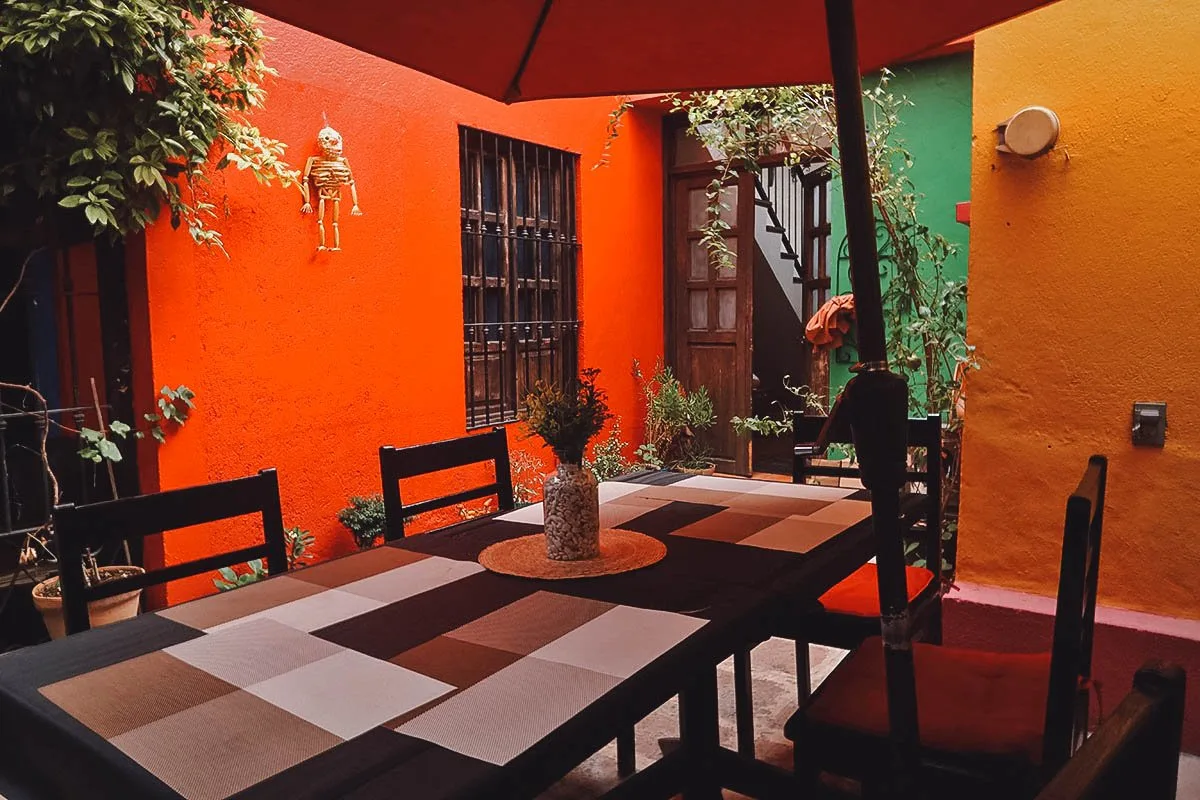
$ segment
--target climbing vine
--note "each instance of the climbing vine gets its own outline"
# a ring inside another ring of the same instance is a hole
[[[205,188],[213,165],[249,171],[262,183],[291,184],[297,176],[283,159],[284,143],[266,136],[249,123],[249,115],[264,102],[263,80],[274,73],[261,59],[266,38],[252,13],[228,0],[17,0],[5,3],[0,28],[0,128],[0,205],[9,216],[8,223],[31,224],[77,218],[98,234],[123,235],[145,229],[165,208],[173,226],[184,226],[196,242],[221,247],[220,233],[209,226],[219,210]]]
[[[974,348],[966,342],[965,315],[966,283],[945,277],[946,266],[957,247],[921,222],[920,197],[909,175],[914,160],[898,133],[903,108],[913,105],[907,96],[892,91],[893,73],[884,69],[875,85],[864,91],[870,176],[881,268],[886,283],[883,298],[889,358],[895,370],[910,380],[912,413],[944,413],[951,428],[959,426],[957,401],[966,372],[978,367]],[[702,238],[715,265],[731,266],[735,256],[724,237],[730,227],[721,213],[726,208],[722,190],[744,170],[757,171],[762,158],[782,156],[789,167],[824,162],[836,177],[841,172],[836,150],[836,115],[830,85],[800,86],[703,92],[667,97],[673,110],[686,115],[689,133],[701,142],[718,161],[718,173],[707,189],[709,208]],[[739,420],[743,428],[754,429],[755,421]]]

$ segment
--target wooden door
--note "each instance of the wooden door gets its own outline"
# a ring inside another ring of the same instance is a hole
[[[754,175],[742,174],[737,183],[724,187],[722,218],[730,226],[725,234],[729,247],[736,255],[733,267],[717,266],[701,239],[709,211],[706,190],[715,173],[705,172],[673,177],[671,196],[671,250],[668,267],[668,300],[671,364],[686,389],[706,388],[713,400],[717,421],[703,436],[719,471],[748,476],[750,471],[749,438],[735,435],[730,422],[733,416],[748,416],[751,412],[752,323],[754,223]]]

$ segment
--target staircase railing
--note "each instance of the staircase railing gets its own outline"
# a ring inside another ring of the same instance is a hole
[[[787,166],[764,167],[755,178],[756,205],[763,208],[769,216],[770,222],[767,230],[780,236],[781,246],[780,257],[791,261],[793,268],[793,282],[803,282],[802,261],[798,248],[803,223],[804,203],[804,184]]]

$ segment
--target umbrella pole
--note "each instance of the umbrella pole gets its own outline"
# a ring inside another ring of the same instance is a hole
[[[908,398],[906,380],[888,370],[875,223],[873,211],[853,0],[825,0],[850,260],[850,276],[855,302],[860,362],[830,415],[830,428],[836,415],[848,416],[864,485],[871,490],[887,689],[894,797],[914,797],[919,766],[919,733],[902,533],[899,516],[899,494],[907,479],[906,426]]]

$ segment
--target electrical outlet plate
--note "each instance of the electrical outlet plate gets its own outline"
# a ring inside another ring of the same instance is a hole
[[[1135,402],[1133,408],[1132,441],[1134,445],[1142,446],[1163,447],[1165,442],[1165,435],[1167,423],[1166,412],[1166,403],[1158,402]]]

